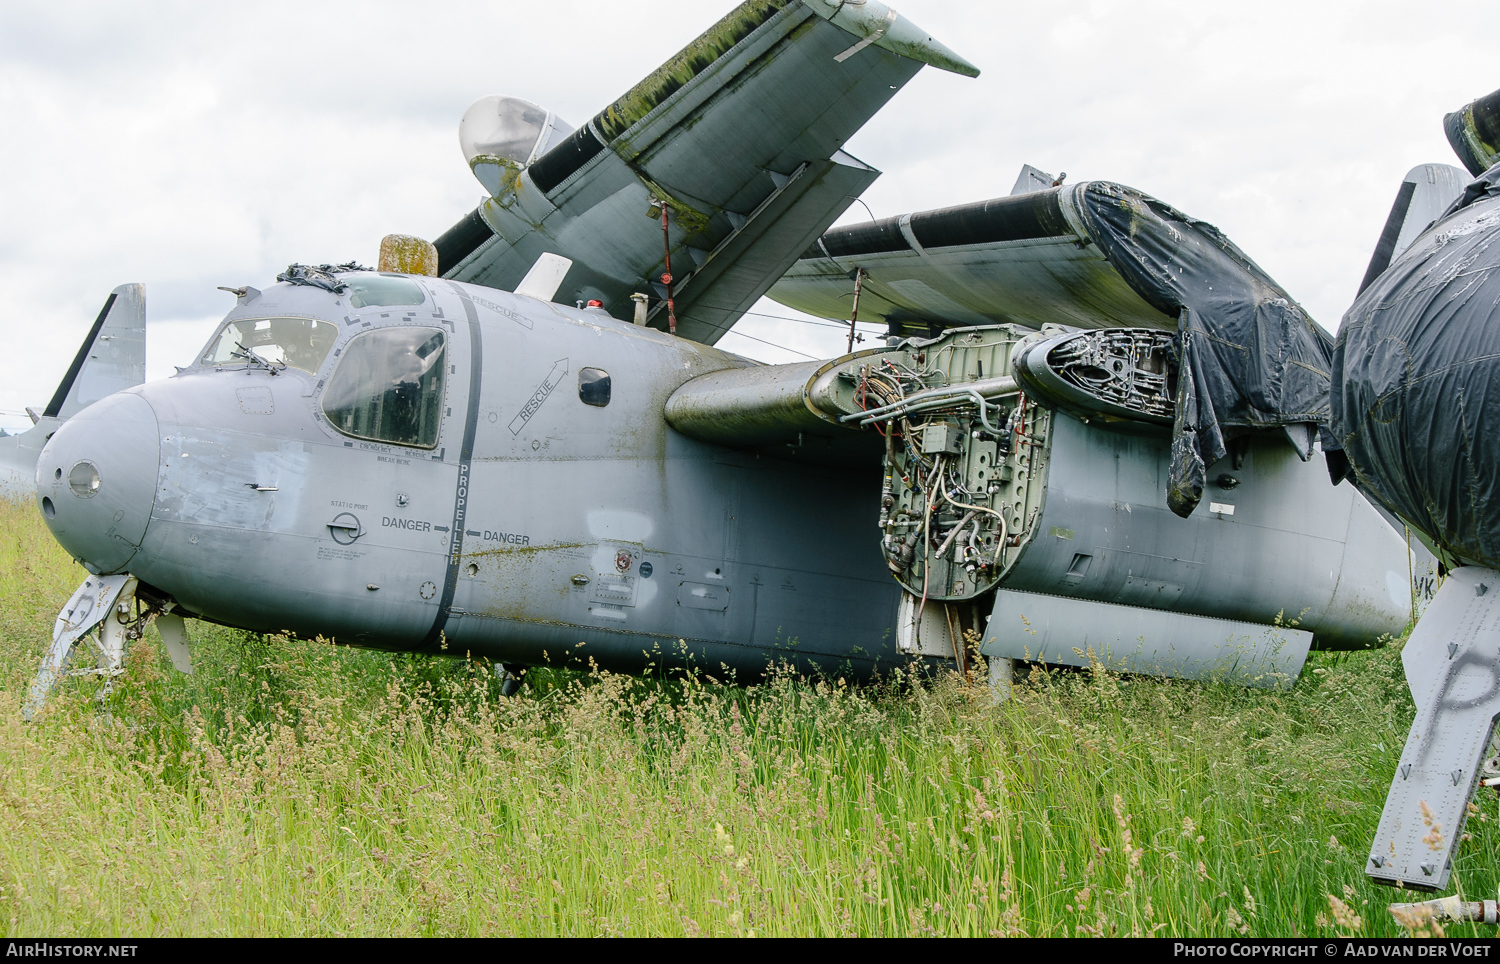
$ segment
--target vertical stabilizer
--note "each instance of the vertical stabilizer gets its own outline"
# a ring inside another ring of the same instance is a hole
[[[1054,186],[1057,179],[1052,176],[1029,164],[1024,164],[1013,187],[1010,192],[1010,197],[1049,189]]]
[[[45,417],[66,419],[102,398],[142,383],[145,373],[145,287],[140,284],[126,284],[114,289],[96,319],[92,328],[43,413]]]
[[[1409,171],[1402,182],[1359,289],[1361,293],[1430,225],[1434,222],[1461,193],[1469,178],[1463,171],[1450,165],[1436,164],[1422,164]]]
[[[118,287],[110,294],[45,410],[26,409],[35,423],[28,431],[0,439],[0,499],[25,500],[34,499],[36,462],[42,448],[61,423],[89,405],[119,391],[142,384],[145,373],[145,285],[129,284]]]

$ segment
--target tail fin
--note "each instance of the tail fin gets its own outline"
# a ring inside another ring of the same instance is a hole
[[[1469,178],[1463,171],[1450,165],[1424,164],[1413,168],[1404,178],[1359,289],[1361,294],[1423,230],[1438,218],[1462,191]]]
[[[145,376],[145,286],[140,284],[127,284],[115,288],[105,303],[90,332],[42,414],[46,417],[65,419],[104,397],[142,383]]]
[[[1055,185],[1059,179],[1029,164],[1024,164],[1010,193],[1011,196],[1049,189]]]

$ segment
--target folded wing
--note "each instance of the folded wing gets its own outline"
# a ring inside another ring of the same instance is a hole
[[[822,0],[748,0],[640,83],[532,163],[493,179],[492,196],[437,241],[442,276],[511,290],[543,253],[557,254],[575,262],[555,300],[597,300],[618,319],[631,318],[633,293],[648,296],[651,325],[666,327],[666,297],[672,296],[680,335],[714,343],[879,174],[839,148],[926,63],[972,75],[977,71],[876,0],[856,6]]]

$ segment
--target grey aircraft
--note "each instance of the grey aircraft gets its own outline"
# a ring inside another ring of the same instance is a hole
[[[105,673],[117,672],[126,646],[154,619],[178,667],[192,666],[181,617],[395,650],[469,654],[507,667],[588,662],[623,671],[673,664],[754,677],[774,661],[862,678],[919,658],[967,666],[980,653],[1002,689],[1015,658],[1081,665],[1095,658],[1129,670],[1289,685],[1313,641],[1357,646],[1404,627],[1412,607],[1407,546],[1356,491],[1329,485],[1318,438],[1326,419],[1326,336],[1226,238],[1145,196],[1104,182],[1052,186],[937,219],[914,215],[865,235],[827,229],[877,173],[840,146],[925,63],[971,77],[978,71],[877,0],[747,1],[580,129],[515,98],[483,98],[462,119],[459,142],[488,199],[434,243],[388,237],[378,271],[352,265],[292,266],[264,291],[247,286],[202,355],[172,378],[109,395],[58,428],[38,458],[36,500],[53,534],[91,573],[63,611],[31,702],[38,707],[85,638]],[[865,286],[893,324],[892,344],[826,361],[767,367],[712,346],[784,274],[788,284]],[[1180,306],[1133,275],[1107,210],[1133,210],[1151,238],[1178,237],[1172,256],[1219,272],[1222,304],[1187,295]],[[882,263],[840,260],[829,239],[848,235],[869,249],[860,258],[985,258],[996,273],[1031,265],[989,295],[999,307],[966,308],[962,282],[883,276]],[[1212,353],[1246,317],[1276,332],[1226,360]],[[835,268],[803,269],[811,250]]]

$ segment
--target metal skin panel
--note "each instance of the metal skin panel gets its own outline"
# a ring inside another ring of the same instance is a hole
[[[208,619],[262,631],[332,636],[351,643],[409,646],[412,636],[420,638],[437,618],[437,600],[401,594],[398,587],[442,584],[446,546],[439,530],[401,528],[397,520],[418,519],[443,527],[451,518],[468,385],[467,352],[467,327],[453,324],[454,306],[433,301],[433,284],[421,282],[428,296],[424,305],[351,309],[347,299],[315,288],[279,284],[229,313],[228,320],[268,316],[312,317],[336,322],[344,331],[317,376],[290,367],[273,376],[258,368],[219,370],[196,368],[142,388],[163,426],[156,503],[136,575],[173,595],[183,607]],[[429,451],[345,438],[320,416],[321,391],[349,339],[375,327],[417,326],[447,333],[450,369],[445,382],[447,410],[436,449]],[[345,513],[353,514],[361,534],[351,540],[327,527]],[[271,393],[271,405],[246,406],[241,401],[245,388]],[[375,501],[373,492],[406,494],[409,505],[398,509],[393,496]],[[247,586],[243,592],[224,592],[233,585]]]
[[[587,126],[610,144],[544,193],[528,171],[522,171],[479,209],[496,236],[444,271],[447,278],[510,289],[543,252],[562,254],[576,263],[556,298],[565,304],[595,298],[618,319],[633,314],[632,292],[653,297],[653,327],[667,326],[659,280],[665,268],[661,222],[652,199],[666,199],[669,213],[674,295],[679,301],[679,334],[709,343],[716,341],[795,259],[795,253],[828,227],[879,173],[840,154],[839,147],[922,67],[922,62],[873,45],[839,61],[852,44],[850,32],[818,18],[807,5],[792,2],[705,66],[695,66],[694,49],[717,50],[714,28]],[[751,216],[806,164],[801,181],[766,218]]]
[[[49,403],[26,432],[0,439],[0,499],[29,500],[35,498],[37,456],[58,426],[88,406],[116,392],[138,385],[144,380],[145,352],[145,286],[127,283],[114,289]]]
[[[1500,600],[1500,572],[1479,567],[1463,567],[1450,572],[1402,651],[1402,661],[1417,710],[1396,772],[1393,777],[1365,872],[1377,882],[1426,890],[1445,890],[1450,879],[1453,851],[1462,834],[1467,811],[1500,710],[1500,615],[1495,604]]]
[[[1116,671],[1228,681],[1256,687],[1289,688],[1301,673],[1313,636],[1302,630],[1003,589],[999,590],[980,651],[988,658],[1020,659],[1061,665],[1088,666],[1095,661]]]
[[[1411,610],[1407,552],[1402,539],[1351,486],[1330,486],[1320,452],[1304,464],[1285,441],[1271,435],[1246,439],[1238,467],[1234,454],[1209,467],[1210,488],[1201,507],[1187,519],[1178,519],[1163,503],[1170,443],[1163,439],[1096,430],[1067,415],[1054,417],[1047,461],[1045,506],[1034,536],[1002,584],[1003,588],[1269,624],[1279,616],[1289,626],[1313,631],[1320,646],[1369,645],[1382,635],[1401,632]],[[1237,482],[1232,489],[1213,484],[1222,475]]]
[[[668,427],[663,416],[666,400],[683,381],[745,360],[591,312],[539,305],[495,291],[473,299],[533,310],[533,328],[507,319],[485,340],[484,389],[477,425],[469,517],[447,644],[519,663],[578,657],[619,669],[640,669],[658,646],[669,649],[683,639],[700,665],[716,672],[722,663],[744,673],[761,672],[778,648],[830,664],[865,650],[863,672],[871,668],[894,615],[896,596],[864,534],[866,519],[876,513],[877,484],[853,485],[847,505],[835,510],[805,496],[807,489],[845,484],[846,476],[731,452],[685,438]],[[578,399],[577,371],[584,367],[604,369],[612,377],[612,402],[600,409]],[[727,606],[703,607],[682,604],[681,583],[723,587]],[[514,417],[561,368],[567,372],[521,425]],[[850,603],[869,610],[850,620]]]
[[[802,162],[832,158],[853,133],[921,69],[921,63],[884,50],[867,50],[841,63],[834,56],[849,45],[850,34],[834,25],[803,19],[807,11],[795,3],[769,25],[780,33],[773,42],[750,41],[704,72],[609,146],[613,151],[689,204],[723,206],[747,214],[764,195],[765,170],[788,174]]]
[[[767,294],[786,306],[820,317],[847,320],[853,293],[852,273],[857,267],[869,272],[862,285],[860,316],[867,320],[884,319],[906,329],[928,323],[963,324],[1015,323],[1038,329],[1047,323],[1089,328],[1129,326],[1174,329],[1177,321],[1150,307],[1114,270],[1094,246],[1079,247],[1077,237],[1032,239],[829,258],[805,258],[795,263]]]
[[[0,438],[0,498],[30,502],[36,498],[36,475],[37,457],[48,439],[63,422],[59,419],[42,417],[25,432]]]
[[[237,307],[230,317],[311,317],[338,323],[341,335],[318,373],[235,365],[219,371],[198,366],[120,397],[149,407],[159,422],[160,452],[139,441],[135,467],[149,488],[134,508],[151,516],[131,568],[149,594],[170,596],[186,613],[254,630],[334,637],[346,644],[471,655],[526,664],[590,660],[620,671],[671,663],[758,674],[773,657],[862,677],[893,661],[897,589],[886,576],[868,524],[878,513],[878,472],[828,470],[744,454],[680,436],[663,421],[665,400],[683,381],[747,360],[606,316],[440,280],[416,279],[427,294],[422,306],[351,309],[345,296],[281,283]],[[442,329],[449,338],[443,424],[431,451],[345,438],[320,415],[321,395],[351,338],[390,325]],[[101,450],[107,442],[83,423],[56,436],[42,457]],[[579,398],[578,370],[601,368],[612,377],[612,401],[602,408]],[[81,518],[65,500],[51,526],[66,547],[84,545],[71,527]],[[808,498],[807,492],[847,492],[835,500]]]
[[[807,386],[834,363],[814,361],[723,370],[700,377],[672,394],[665,407],[665,418],[674,429],[696,439],[743,447],[773,444],[805,432],[829,436],[848,434],[848,430],[809,403]]]

